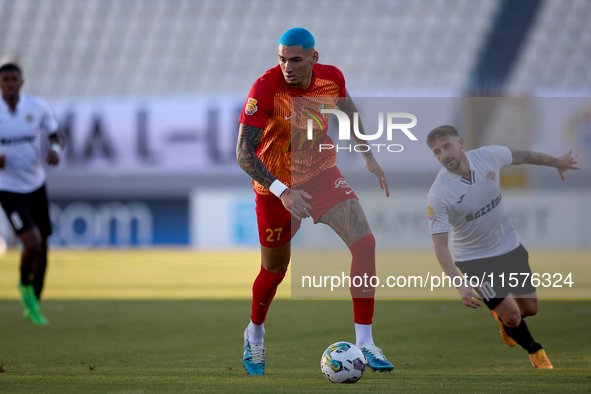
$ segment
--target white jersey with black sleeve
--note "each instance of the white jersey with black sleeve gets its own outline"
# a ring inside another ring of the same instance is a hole
[[[501,167],[512,164],[512,154],[509,148],[501,146],[488,146],[466,152],[470,169],[470,179],[451,173],[444,166],[439,172],[428,194],[428,217],[431,234],[450,233],[451,249],[455,261],[465,261],[502,255],[519,246],[516,233],[512,225],[501,194],[499,177]]]
[[[5,191],[24,194],[32,192],[40,188],[45,183],[45,172],[43,168],[40,150],[42,136],[46,137],[58,131],[58,123],[47,104],[37,97],[21,94],[14,113],[4,100],[0,97],[0,155],[6,155],[4,169],[0,169],[0,191]]]

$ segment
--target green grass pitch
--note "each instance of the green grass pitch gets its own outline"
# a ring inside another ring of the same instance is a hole
[[[395,367],[391,375],[368,372],[356,385],[331,385],[320,373],[320,356],[328,345],[339,340],[354,341],[351,301],[347,300],[289,300],[289,283],[283,284],[266,323],[267,371],[265,376],[248,377],[241,365],[242,334],[249,317],[249,290],[258,265],[258,252],[238,252],[210,253],[186,251],[52,251],[45,298],[42,306],[52,325],[45,327],[32,326],[22,318],[16,291],[18,255],[14,250],[0,259],[0,366],[0,393],[71,393],[294,392],[536,392],[591,392],[591,300],[540,300],[540,315],[526,319],[534,337],[544,344],[555,370],[533,370],[523,349],[506,347],[501,341],[496,324],[487,309],[469,310],[458,300],[377,300],[373,337]],[[429,255],[393,253],[393,261],[422,259]],[[589,261],[589,254],[580,252],[569,257]]]

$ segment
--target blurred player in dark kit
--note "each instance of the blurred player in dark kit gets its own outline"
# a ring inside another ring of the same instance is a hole
[[[49,139],[51,147],[45,160],[48,165],[58,165],[65,140],[58,128],[58,123],[47,105],[37,97],[20,94],[20,90],[24,82],[20,68],[16,65],[10,63],[0,66],[0,86],[2,93],[2,99],[0,103],[0,203],[23,246],[20,265],[21,278],[18,286],[24,310],[23,315],[33,323],[39,325],[49,324],[39,307],[47,263],[47,238],[52,234],[48,210],[48,203],[45,188],[45,173],[42,165],[40,148],[42,136]]]

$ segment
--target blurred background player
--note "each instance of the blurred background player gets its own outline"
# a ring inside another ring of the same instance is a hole
[[[279,41],[279,65],[267,71],[252,87],[241,114],[237,151],[237,162],[252,177],[256,196],[256,208],[262,259],[261,270],[254,283],[251,320],[244,333],[244,349],[243,364],[248,374],[263,375],[265,364],[264,323],[269,306],[287,270],[290,259],[290,241],[299,228],[302,219],[312,217],[314,221],[327,224],[341,237],[352,253],[351,276],[375,275],[375,240],[358,199],[337,168],[334,150],[319,152],[315,149],[299,150],[293,146],[289,149],[292,123],[305,121],[292,112],[292,98],[325,98],[323,103],[328,103],[327,98],[333,98],[333,103],[327,105],[333,109],[336,104],[350,116],[356,109],[346,90],[344,76],[336,67],[317,63],[319,56],[314,48],[315,40],[310,32],[302,28],[293,28],[284,33]],[[369,366],[375,371],[391,371],[393,367],[374,344],[371,331],[374,308],[374,288],[351,288],[357,345],[365,355]],[[370,151],[364,154],[366,168],[376,175],[383,190],[389,195],[386,177]],[[325,131],[316,136],[316,142],[332,142]]]
[[[24,310],[23,315],[33,323],[39,325],[49,324],[39,308],[47,262],[47,239],[51,233],[51,229],[45,185],[45,174],[41,160],[41,137],[48,137],[51,147],[45,160],[48,165],[58,165],[65,139],[58,130],[58,123],[48,106],[37,97],[19,94],[24,82],[20,68],[15,64],[9,63],[0,66],[0,86],[2,93],[0,108],[0,203],[13,228],[23,245],[20,266],[21,278],[18,286]]]
[[[578,170],[576,156],[571,151],[557,158],[545,154],[499,146],[487,146],[464,152],[464,141],[453,126],[441,126],[432,130],[427,137],[427,143],[443,167],[439,172],[428,195],[428,218],[436,256],[445,273],[452,278],[461,277],[454,264],[469,277],[488,278],[493,273],[493,280],[486,280],[476,289],[480,297],[475,294],[467,282],[457,288],[466,307],[477,308],[481,306],[475,299],[484,301],[499,324],[503,341],[510,347],[519,345],[528,351],[533,368],[549,369],[553,368],[541,345],[533,339],[523,318],[538,313],[538,303],[536,290],[528,279],[522,281],[523,274],[531,275],[527,251],[519,242],[506,210],[500,190],[500,169],[508,165],[531,164],[555,167],[562,181],[564,171],[571,169]],[[520,283],[515,287],[510,287],[507,282],[501,282],[501,273],[508,282],[511,272],[520,278]],[[448,235],[450,228],[453,259],[448,248]]]

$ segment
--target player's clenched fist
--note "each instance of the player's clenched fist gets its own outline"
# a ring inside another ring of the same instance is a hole
[[[281,195],[281,199],[282,203],[287,210],[291,213],[293,217],[299,220],[312,216],[310,214],[311,207],[306,200],[312,198],[309,194],[304,191],[300,190],[294,190],[287,188]]]

